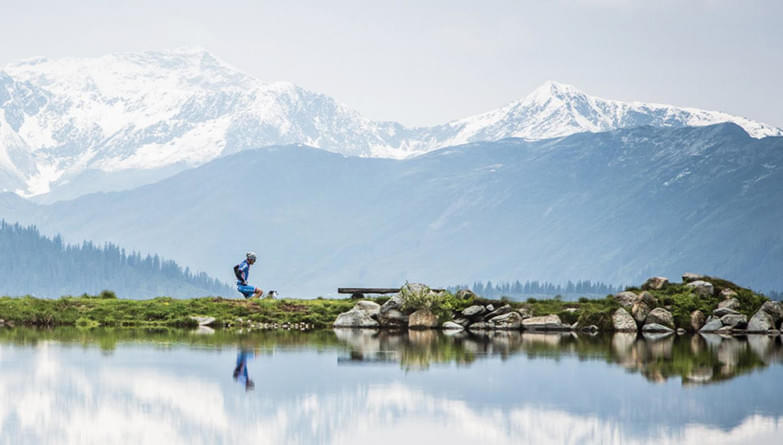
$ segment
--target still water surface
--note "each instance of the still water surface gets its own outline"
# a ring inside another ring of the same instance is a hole
[[[783,352],[780,337],[723,338],[718,336],[647,338],[624,334],[604,336],[522,334],[517,332],[450,336],[428,331],[397,334],[344,330],[307,333],[271,332],[239,335],[223,332],[202,335],[179,331],[90,330],[64,329],[41,331],[16,328],[0,330],[0,444],[42,443],[105,444],[134,443],[203,444],[222,443],[562,443],[585,444],[682,443],[717,444],[780,443],[783,432]]]

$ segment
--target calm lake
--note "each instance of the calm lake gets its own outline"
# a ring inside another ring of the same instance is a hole
[[[630,334],[600,335],[495,333],[446,335],[432,331],[393,333],[368,331],[266,332],[246,334],[221,331],[197,333],[172,330],[0,329],[0,443],[140,444],[290,443],[478,443],[667,444],[780,443],[783,432],[783,350],[780,337],[673,336],[650,339]]]

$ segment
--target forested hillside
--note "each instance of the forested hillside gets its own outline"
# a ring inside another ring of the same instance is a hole
[[[204,273],[194,274],[187,268],[183,269],[174,261],[162,259],[158,256],[143,256],[136,252],[128,252],[112,243],[101,246],[88,242],[78,245],[69,245],[63,242],[59,235],[53,238],[43,237],[35,226],[25,227],[0,220],[0,295],[17,296],[27,294],[42,297],[54,297],[86,293],[95,294],[103,290],[112,290],[121,298],[149,298],[158,296],[191,297],[210,295],[233,295],[232,289]]]

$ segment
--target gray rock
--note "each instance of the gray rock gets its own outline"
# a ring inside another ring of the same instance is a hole
[[[209,326],[213,325],[216,321],[214,317],[191,316],[190,318],[198,322],[199,326]],[[0,320],[0,324],[2,324],[2,320]]]
[[[616,310],[612,317],[614,330],[620,332],[635,332],[638,330],[636,321],[634,319],[628,312],[628,311],[621,307]]]
[[[720,295],[724,300],[733,298],[738,296],[737,292],[732,289],[728,288],[726,288],[721,291]]]
[[[782,320],[783,320],[783,302],[775,301],[766,301],[759,309],[769,314],[773,319],[776,324]]]
[[[679,335],[683,335],[687,332],[686,330],[682,328],[678,328],[676,331],[676,334]]]
[[[379,323],[376,319],[382,308],[375,302],[363,300],[356,303],[352,309],[347,312],[339,314],[333,325],[334,327],[367,328],[374,328],[379,326]]]
[[[727,314],[721,317],[721,321],[723,325],[728,327],[742,329],[746,327],[748,322],[747,316],[743,314]]]
[[[523,320],[520,314],[512,311],[492,318],[489,322],[497,329],[520,329]]]
[[[484,316],[484,320],[487,321],[493,318],[513,311],[513,308],[508,304],[506,304],[496,309],[495,309]]]
[[[461,313],[463,317],[470,319],[475,319],[483,315],[486,311],[485,306],[478,305],[474,305],[464,309]]]
[[[524,308],[520,308],[515,312],[518,312],[523,319],[531,318],[532,316],[530,309],[526,308],[522,307]]]
[[[581,331],[586,332],[598,332],[599,330],[598,326],[594,325],[589,325],[581,328]]]
[[[714,318],[713,319],[707,322],[699,331],[700,332],[707,333],[714,332],[721,328],[723,325],[720,319]]]
[[[737,311],[729,308],[718,308],[713,311],[713,315],[720,318],[726,315],[736,315],[741,314]]]
[[[550,315],[527,318],[522,321],[523,327],[527,330],[570,330],[570,326],[563,324],[559,316],[552,314]]]
[[[690,325],[693,332],[697,332],[704,326],[705,322],[705,316],[703,312],[699,310],[696,310],[691,313],[690,320]]]
[[[686,287],[690,288],[695,294],[701,297],[706,297],[714,295],[714,286],[710,283],[705,281],[699,280],[695,280],[697,281],[690,282],[686,284]]]
[[[467,300],[471,298],[476,298],[477,296],[475,293],[468,289],[462,289],[458,291],[457,292],[455,296],[459,299],[462,300]]]
[[[388,311],[393,310],[400,310],[402,306],[402,298],[397,294],[395,294],[381,306],[380,311],[381,314]]]
[[[637,323],[638,324],[643,324],[647,317],[650,312],[650,307],[642,301],[638,301],[632,306],[631,310],[631,314]]]
[[[645,324],[659,324],[668,327],[673,330],[674,328],[673,316],[668,310],[659,307],[654,309],[649,312],[645,321]]]
[[[746,328],[747,332],[756,333],[765,333],[771,329],[775,329],[775,323],[773,317],[768,313],[762,310],[758,310],[750,319]]]
[[[658,306],[658,301],[650,292],[644,291],[639,294],[639,298],[638,301],[643,303],[647,305],[649,308],[653,308]]]
[[[663,332],[670,333],[675,331],[671,327],[667,326],[657,323],[646,323],[641,330],[644,332]]]
[[[614,295],[614,299],[624,308],[627,310],[630,310],[635,302],[637,301],[639,297],[636,293],[629,291],[623,291],[625,292],[620,292]]]
[[[421,309],[416,311],[409,315],[408,322],[408,329],[430,329],[438,327],[438,321],[437,316],[427,309]]]
[[[377,315],[380,311],[381,307],[378,303],[371,301],[365,300],[361,300],[354,305],[354,309],[362,310],[367,312],[371,315]]]
[[[490,304],[488,305],[486,305],[485,308],[487,312],[493,312],[495,310],[494,305]]]
[[[730,297],[719,302],[718,309],[725,308],[737,311],[740,309],[740,303],[738,299],[734,297]],[[728,289],[724,289],[724,291],[726,290]]]
[[[479,322],[473,323],[468,326],[469,331],[470,330],[479,330],[477,331],[489,330],[493,328],[493,327],[489,322],[485,322],[481,321]]]
[[[666,286],[669,282],[668,278],[657,276],[649,278],[642,286],[642,289],[647,290],[659,290]]]
[[[382,309],[377,318],[380,325],[384,327],[397,328],[407,327],[408,323],[408,315],[403,314],[400,310],[396,309],[392,309],[385,311]]]
[[[462,317],[458,317],[453,320],[451,320],[455,323],[460,325],[464,327],[468,326],[470,324],[470,320],[466,318]]]
[[[728,335],[731,334],[734,329],[732,326],[722,326],[722,327],[716,330],[715,333],[724,335]]]
[[[447,321],[442,324],[441,328],[444,330],[463,330],[464,328],[463,326],[459,324],[452,321]]]
[[[682,279],[683,283],[687,283],[700,280],[707,278],[705,275],[693,273],[685,273],[682,275]]]

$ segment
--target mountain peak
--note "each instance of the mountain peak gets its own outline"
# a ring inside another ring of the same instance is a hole
[[[525,101],[540,103],[542,103],[554,98],[562,99],[577,96],[585,96],[582,92],[572,85],[550,80],[548,80],[531,92],[525,99]]]

